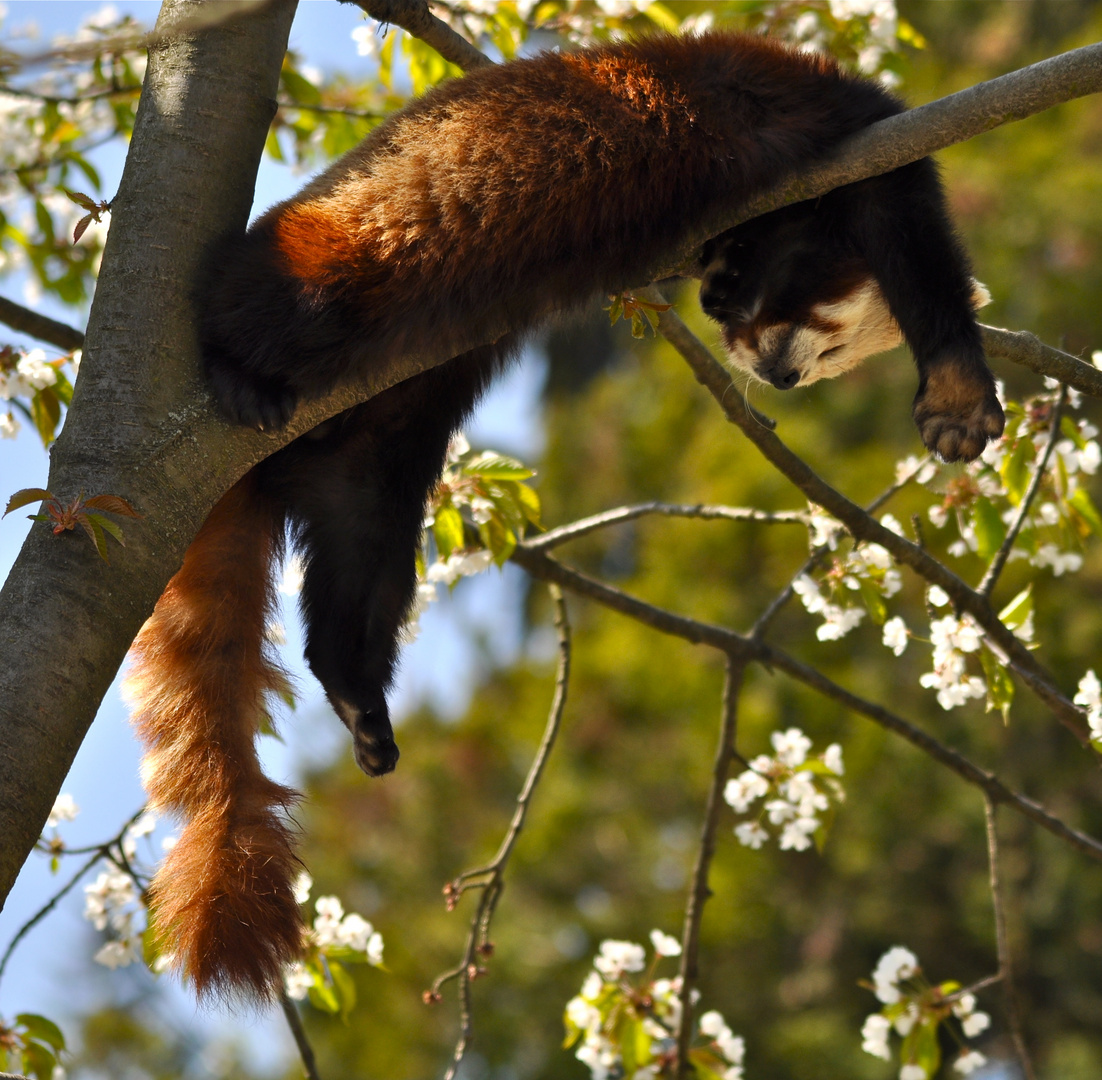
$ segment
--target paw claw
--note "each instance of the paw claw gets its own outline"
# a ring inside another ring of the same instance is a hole
[[[980,456],[989,441],[1001,435],[1005,422],[1003,410],[997,399],[990,375],[985,371],[980,375],[964,372],[952,364],[945,364],[932,371],[915,399],[913,414],[925,446],[946,462],[970,461]]]

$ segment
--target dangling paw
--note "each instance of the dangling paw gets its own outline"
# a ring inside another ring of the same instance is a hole
[[[974,460],[982,453],[988,441],[1001,436],[1006,418],[995,394],[994,383],[987,369],[971,370],[950,362],[943,362],[930,369],[914,400],[913,415],[925,446],[946,462]]]

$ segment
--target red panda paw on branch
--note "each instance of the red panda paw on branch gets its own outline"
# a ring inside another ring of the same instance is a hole
[[[253,745],[268,694],[282,678],[263,650],[273,563],[286,537],[302,557],[306,659],[354,741],[356,760],[370,776],[388,773],[399,759],[386,704],[397,659],[399,633],[413,601],[426,498],[440,475],[450,439],[529,333],[546,317],[629,287],[717,216],[821,158],[848,136],[904,107],[883,88],[843,72],[833,61],[757,37],[715,32],[697,36],[660,36],[489,66],[443,84],[397,113],[299,193],[217,247],[202,286],[200,330],[205,369],[218,406],[233,421],[271,430],[285,425],[297,405],[410,353],[451,351],[452,359],[378,395],[293,442],[257,466],[215,508],[136,643],[132,688],[152,801],[186,818],[184,838],[153,884],[156,918],[169,949],[200,992],[272,995],[304,937],[292,887],[296,864],[285,814],[294,794],[262,777]],[[701,254],[702,307],[719,322],[732,363],[782,390],[839,374],[903,338],[914,354],[921,384],[914,414],[927,445],[949,459],[974,458],[1001,429],[1002,418],[972,309],[973,279],[931,162],[924,160],[746,223],[711,241]]]

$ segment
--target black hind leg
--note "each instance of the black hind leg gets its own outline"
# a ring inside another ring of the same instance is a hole
[[[291,444],[262,465],[262,483],[284,503],[295,544],[306,562],[301,602],[306,624],[306,658],[334,708],[353,735],[356,761],[369,776],[392,771],[398,758],[385,697],[396,667],[399,633],[409,613],[416,587],[415,558],[422,534],[426,498],[442,471],[451,435],[466,418],[485,387],[513,353],[511,341],[473,351],[396,386]]]

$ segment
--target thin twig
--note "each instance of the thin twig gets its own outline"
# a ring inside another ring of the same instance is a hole
[[[608,510],[550,530],[528,541],[530,550],[545,551],[598,530],[633,520],[646,515],[656,515],[714,520],[751,521],[762,523],[807,524],[811,515],[805,511],[790,511],[768,512],[759,509],[702,504],[675,504],[653,501]]]
[[[477,961],[492,953],[493,946],[489,939],[490,924],[504,886],[504,871],[524,824],[531,800],[555,743],[564,714],[570,673],[571,647],[569,619],[563,594],[557,585],[551,584],[549,588],[554,607],[554,623],[558,636],[559,655],[553,699],[540,743],[516,802],[516,807],[508,829],[493,859],[485,866],[459,874],[445,889],[449,907],[453,907],[468,888],[482,888],[478,907],[472,919],[463,958],[459,965],[437,977],[425,997],[430,1003],[439,1000],[441,988],[449,981],[458,978],[461,1012],[460,1033],[444,1080],[453,1080],[469,1046],[472,1025],[470,987],[471,980],[484,972]]]
[[[97,850],[96,854],[84,863],[68,882],[42,907],[21,926],[12,939],[0,960],[0,980],[2,978],[9,960],[15,949],[24,937],[53,910],[81,879],[103,856],[103,850]]]
[[[466,72],[494,64],[484,54],[440,19],[431,14],[427,0],[343,0],[355,5],[381,24],[392,24],[400,27],[432,47],[445,59]]]
[[[1,981],[9,959],[20,942],[37,924],[43,920],[101,858],[110,862],[130,876],[140,888],[144,887],[141,878],[130,866],[122,850],[122,842],[128,830],[147,811],[144,804],[127,819],[116,836],[100,844],[82,848],[64,849],[57,854],[92,854],[91,858],[85,862],[69,881],[17,931],[0,959],[0,979]]]
[[[1061,690],[1051,674],[998,617],[988,600],[920,547],[892,531],[822,479],[775,434],[754,423],[728,373],[672,310],[659,310],[658,328],[689,364],[694,376],[713,396],[726,415],[756,446],[766,459],[802,491],[809,501],[821,506],[839,520],[857,540],[876,543],[887,549],[898,563],[909,567],[930,583],[939,585],[949,596],[958,611],[967,611],[1004,654],[1025,683],[1085,747],[1091,743],[1085,710],[1078,708]],[[640,297],[657,306],[666,304],[663,294],[654,287],[638,291]]]
[[[1036,1080],[1036,1074],[1023,1036],[1019,1003],[1016,989],[1013,979],[1009,945],[999,872],[999,857],[996,818],[996,806],[991,797],[985,794],[984,802],[989,866],[989,877],[994,915],[999,972],[1003,983],[1008,1017],[1013,1042],[1026,1080]]]
[[[972,784],[989,793],[995,801],[1007,805],[1092,859],[1102,861],[1102,842],[1067,825],[1031,799],[1005,786],[998,778],[894,713],[841,687],[814,668],[765,643],[748,638],[728,629],[663,610],[569,567],[541,553],[531,552],[522,542],[510,558],[537,579],[554,582],[571,591],[587,597],[655,629],[696,644],[706,644],[744,661],[758,661],[769,669],[776,668],[903,737]]]
[[[141,83],[130,86],[115,86],[81,95],[63,96],[38,93],[32,89],[16,87],[6,84],[0,87],[0,93],[7,96],[30,100],[49,105],[77,105],[118,96],[138,96],[141,91]]]
[[[693,1026],[693,991],[699,975],[699,944],[704,905],[712,894],[708,882],[709,870],[716,850],[716,838],[723,801],[723,792],[735,753],[738,699],[745,669],[745,662],[728,655],[723,695],[720,734],[713,767],[712,782],[708,792],[698,851],[684,919],[680,968],[680,988],[681,1014],[677,1034],[677,1080],[687,1080],[693,1073],[689,1057]]]
[[[307,1080],[320,1080],[313,1048],[305,1031],[297,1006],[284,989],[280,995],[280,1005],[297,1046]]]
[[[278,105],[280,109],[289,110],[296,110],[327,115],[340,115],[363,119],[385,120],[390,114],[376,111],[370,111],[348,107],[332,106],[296,102],[280,99]]]
[[[1054,407],[1049,437],[1041,456],[1038,460],[1029,486],[1022,499],[1015,516],[999,549],[994,556],[976,590],[979,595],[989,599],[1038,492],[1060,434],[1060,426],[1064,407],[1068,398],[1068,385],[1062,383],[1060,393]]]

